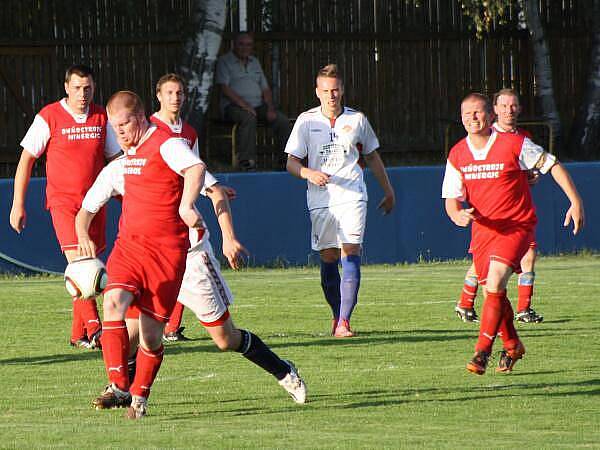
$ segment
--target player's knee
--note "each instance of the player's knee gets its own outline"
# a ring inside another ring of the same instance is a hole
[[[518,282],[519,285],[523,285],[528,286],[533,285],[535,278],[535,272],[524,272],[519,275]]]
[[[240,340],[238,336],[236,339],[235,333],[227,333],[219,336],[213,337],[213,341],[215,345],[219,350],[223,352],[230,351],[235,351],[239,346],[239,342]]]

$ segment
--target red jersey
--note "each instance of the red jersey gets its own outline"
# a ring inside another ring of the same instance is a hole
[[[45,152],[47,157],[46,164],[47,185],[46,190],[46,208],[57,206],[74,207],[78,209],[84,196],[105,164],[105,158],[113,156],[121,150],[112,138],[107,144],[107,114],[101,106],[91,103],[87,114],[78,115],[69,110],[64,99],[46,106],[38,114],[21,144],[28,151],[38,158]]]
[[[185,249],[189,247],[188,228],[179,216],[179,209],[183,188],[183,179],[180,174],[181,170],[201,162],[199,158],[193,154],[183,139],[173,138],[165,131],[152,126],[146,133],[137,147],[127,150],[124,181],[126,194],[123,198],[123,203],[119,235],[127,238],[140,237],[147,240],[147,244],[160,243]]]
[[[497,122],[493,123],[493,127],[497,132],[502,133],[506,133],[518,135],[521,135],[530,139],[532,139],[533,135],[529,131],[519,127],[517,127],[511,130],[507,131],[503,129],[499,126]]]
[[[467,138],[462,139],[451,150],[448,157],[449,164],[460,173],[465,200],[475,209],[476,223],[500,231],[515,226],[533,227],[537,221],[535,210],[527,181],[527,174],[524,160],[538,161],[531,157],[529,147],[524,145],[525,136],[509,133],[492,133],[487,146],[480,150],[474,150],[469,146]]]
[[[189,147],[198,155],[198,137],[194,128],[186,122],[180,119],[178,123],[174,125],[169,124],[164,121],[155,113],[150,117],[150,121],[158,127],[158,128],[163,130],[175,137],[179,137],[184,139]]]

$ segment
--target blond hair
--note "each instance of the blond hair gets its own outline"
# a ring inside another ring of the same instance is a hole
[[[114,113],[116,109],[125,109],[137,115],[145,115],[145,109],[141,99],[137,94],[131,91],[123,90],[125,91],[119,91],[113,94],[108,100],[106,109],[110,113]]]

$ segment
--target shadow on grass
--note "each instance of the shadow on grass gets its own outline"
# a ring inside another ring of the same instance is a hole
[[[279,401],[274,398],[245,398],[222,400],[215,404],[216,408],[210,408],[206,414],[223,414],[231,416],[241,416],[251,414],[278,414],[301,413],[305,411],[336,408],[350,409],[380,407],[413,403],[436,402],[464,402],[498,398],[519,398],[588,396],[596,396],[600,394],[600,379],[591,379],[576,382],[540,383],[524,383],[510,384],[503,386],[469,386],[468,392],[466,396],[464,387],[450,388],[430,388],[387,390],[382,389],[372,390],[353,391],[342,393],[337,392],[329,394],[310,394],[308,403],[304,405],[297,405],[291,404],[285,407],[266,406],[262,407],[217,407],[249,401],[260,401],[267,406]],[[202,415],[195,411],[191,411],[166,420],[180,420],[188,417]],[[193,409],[197,408],[198,401],[188,400],[180,402],[173,402],[178,406],[188,405]]]

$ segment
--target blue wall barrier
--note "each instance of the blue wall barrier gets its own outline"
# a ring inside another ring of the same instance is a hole
[[[388,172],[396,191],[397,205],[393,213],[383,217],[376,207],[383,193],[374,178],[368,171],[366,177],[370,197],[363,260],[368,263],[394,263],[465,258],[470,234],[469,229],[458,228],[447,218],[440,195],[443,167],[390,168]],[[232,202],[236,231],[239,239],[251,253],[250,264],[306,264],[317,259],[310,249],[310,224],[306,207],[305,182],[285,173],[259,173],[247,174],[236,173],[219,175],[219,181],[238,190],[238,198]],[[549,175],[543,176],[538,184],[532,188],[539,219],[537,235],[539,249],[544,255],[586,249],[600,251],[600,234],[596,226],[600,221],[600,208],[595,194],[600,190],[600,162],[566,164],[584,200],[586,211],[586,228],[577,236],[572,235],[572,228],[566,229],[561,225],[569,202]],[[65,264],[53,231],[49,214],[44,208],[45,179],[32,179],[27,196],[27,227],[20,236],[9,227],[9,214],[12,200],[13,186],[12,180],[0,180],[0,271],[23,271],[19,266],[26,265],[45,270],[63,272]],[[221,243],[220,233],[209,199],[200,199],[199,206],[212,233],[211,241],[218,253]],[[120,204],[112,200],[109,204],[109,214],[107,236],[109,244],[108,253],[116,235]]]

